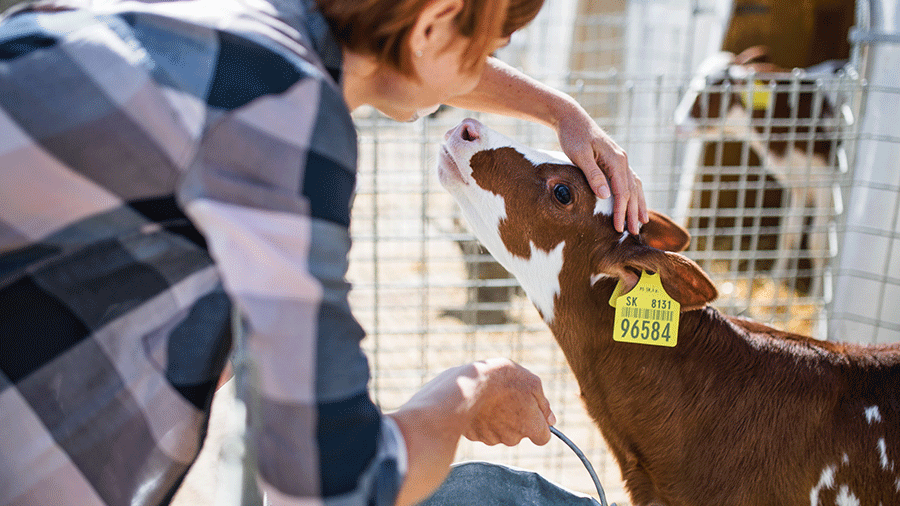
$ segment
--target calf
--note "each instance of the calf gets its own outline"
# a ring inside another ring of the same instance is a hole
[[[806,247],[811,257],[813,285],[811,292],[818,295],[818,285],[829,251],[827,242],[829,222],[835,206],[835,183],[838,176],[837,166],[847,163],[839,142],[840,122],[831,101],[817,84],[822,78],[834,79],[837,62],[828,62],[819,68],[806,71],[786,69],[768,62],[766,47],[752,47],[738,55],[726,52],[714,54],[703,62],[675,112],[675,123],[681,131],[721,135],[747,141],[764,166],[786,190],[784,202],[788,211],[781,224],[778,247],[781,252],[772,271],[777,280],[786,280],[789,260],[800,257],[804,230],[808,230]]]
[[[639,236],[614,231],[609,200],[596,199],[580,170],[569,163],[522,146],[469,118],[447,133],[440,155],[439,176],[444,187],[452,194],[477,237],[500,263],[516,276],[554,335],[578,381],[584,403],[617,460],[633,504],[675,506],[900,504],[900,346],[867,347],[819,341],[724,315],[707,305],[718,293],[699,266],[679,253],[689,242],[687,231],[655,211]],[[658,273],[665,291],[681,305],[680,328],[674,348],[614,342],[614,310],[608,302],[619,280],[630,291],[644,271]]]

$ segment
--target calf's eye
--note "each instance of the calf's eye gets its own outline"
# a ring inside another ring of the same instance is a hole
[[[564,205],[571,203],[572,197],[569,187],[564,184],[556,184],[553,189],[553,194],[557,201]]]

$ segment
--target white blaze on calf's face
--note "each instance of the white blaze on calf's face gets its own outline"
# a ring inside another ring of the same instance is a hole
[[[552,154],[523,146],[471,119],[467,119],[446,134],[439,161],[439,177],[442,184],[456,200],[474,233],[499,263],[516,276],[532,301],[549,324],[554,320],[554,301],[560,290],[559,275],[563,266],[564,236],[553,230],[553,214],[565,208],[557,202],[546,202],[554,184],[576,184],[560,178],[555,171],[544,169],[572,165],[568,161]],[[610,198],[596,203],[590,202],[591,212],[611,213]],[[569,172],[582,177],[580,172]],[[583,187],[589,189],[584,181]]]

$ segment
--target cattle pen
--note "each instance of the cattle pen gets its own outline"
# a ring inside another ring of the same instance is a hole
[[[715,85],[705,93],[731,91],[753,103],[753,97],[813,93],[819,113],[780,120],[767,113],[749,120],[761,132],[763,144],[820,134],[835,146],[825,178],[802,178],[799,184],[829,189],[829,203],[815,207],[788,205],[790,189],[768,170],[766,158],[751,142],[718,124],[702,131],[686,132],[676,124],[675,113],[702,61],[722,47],[727,25],[739,2],[708,0],[633,0],[625,2],[547,0],[541,15],[498,54],[501,59],[574,96],[628,153],[630,164],[641,177],[650,206],[677,218],[694,236],[687,254],[709,272],[721,295],[713,304],[725,313],[750,317],[783,329],[824,338],[876,343],[900,340],[900,130],[883,118],[900,109],[897,69],[900,61],[900,34],[882,25],[880,3],[861,1],[854,6],[853,29],[846,33],[851,55],[832,74],[801,84],[799,72],[787,82],[763,86],[754,78],[741,84]],[[579,445],[595,467],[611,503],[627,504],[616,463],[582,406],[577,385],[556,342],[511,275],[501,270],[475,241],[436,176],[437,152],[445,132],[469,115],[533,148],[559,149],[552,129],[502,117],[444,109],[412,124],[397,124],[368,109],[355,112],[359,136],[359,169],[351,228],[353,240],[350,263],[351,306],[369,336],[363,343],[372,368],[371,393],[382,410],[396,409],[429,379],[448,367],[493,356],[508,356],[539,375],[563,432]],[[594,485],[578,458],[564,445],[554,439],[546,446],[491,447],[463,441],[457,460],[486,460],[535,471],[568,488],[591,495]],[[790,232],[802,237],[801,247],[791,252],[780,249],[779,235]],[[810,247],[809,237],[818,232],[827,239],[819,249]],[[821,113],[825,102],[837,113],[829,118]],[[792,169],[810,174],[801,161]],[[800,220],[786,220],[791,212],[800,214]],[[773,267],[787,257],[784,271]]]

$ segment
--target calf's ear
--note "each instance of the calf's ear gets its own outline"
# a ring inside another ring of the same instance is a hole
[[[677,224],[669,217],[660,213],[651,210],[649,213],[649,221],[642,226],[640,234],[641,240],[650,246],[660,250],[677,252],[682,251],[690,244],[690,235],[687,230]]]
[[[766,63],[771,61],[770,48],[764,45],[756,45],[758,46],[753,46],[746,49],[736,56],[735,55],[734,63],[738,65],[743,65],[753,63]]]
[[[717,289],[706,273],[693,261],[680,254],[661,250],[641,244],[639,245],[624,246],[627,250],[614,265],[607,267],[606,271],[617,276],[624,282],[624,294],[633,289],[639,280],[642,271],[655,272],[660,273],[660,280],[667,294],[679,303],[682,311],[688,311],[704,307],[718,296]]]

